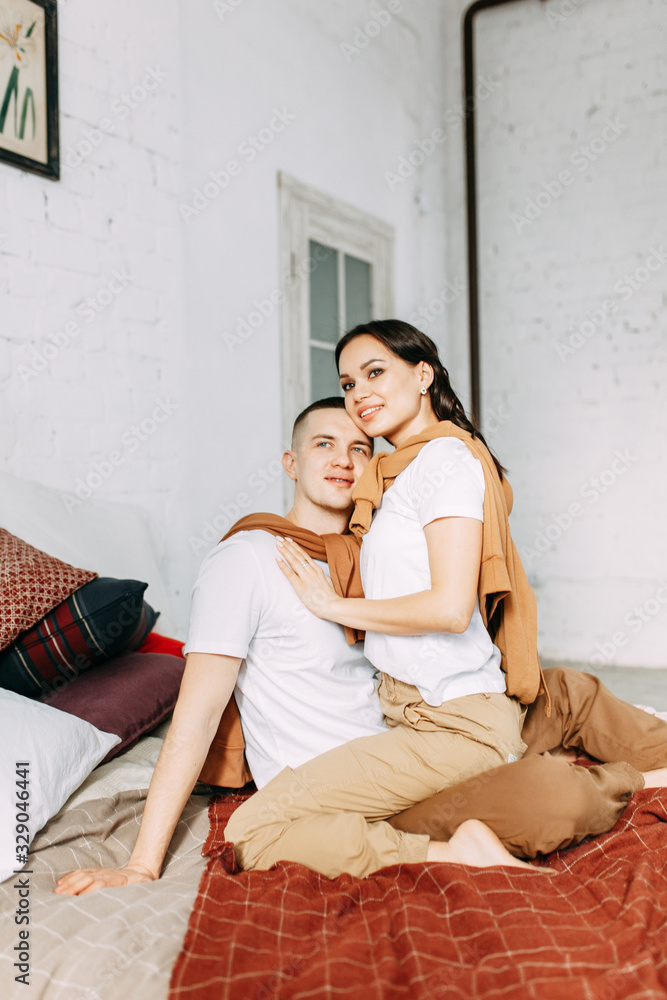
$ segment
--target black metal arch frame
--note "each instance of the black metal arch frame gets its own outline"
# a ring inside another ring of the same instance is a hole
[[[477,215],[476,158],[475,125],[474,60],[474,17],[483,10],[518,1],[514,0],[477,0],[466,9],[463,20],[463,56],[464,78],[466,199],[467,203],[467,248],[470,362],[471,394],[471,409],[474,422],[478,424],[480,416],[480,359]],[[538,0],[543,4],[547,0]]]

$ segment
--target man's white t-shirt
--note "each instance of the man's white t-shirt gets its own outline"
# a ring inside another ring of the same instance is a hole
[[[371,599],[382,599],[408,595],[429,589],[431,585],[426,539],[423,528],[432,521],[447,516],[471,517],[482,521],[485,484],[481,465],[462,441],[455,438],[437,438],[426,444],[385,493],[361,544],[361,573],[365,596]],[[417,686],[426,703],[436,706],[444,701],[476,693],[499,693],[505,691],[505,678],[500,666],[500,651],[493,643],[484,625],[477,600],[469,627],[464,633],[435,633],[420,635],[391,635],[366,631],[365,653],[375,667],[395,678]]]
[[[286,766],[295,767],[352,739],[387,731],[377,693],[377,674],[363,653],[362,644],[348,645],[342,626],[317,618],[303,604],[277,564],[275,536],[262,530],[240,532],[218,545],[205,557],[194,587],[188,640],[184,652],[214,653],[243,658],[234,692],[241,717],[248,763],[257,786],[261,787]],[[317,562],[328,573],[327,563]]]

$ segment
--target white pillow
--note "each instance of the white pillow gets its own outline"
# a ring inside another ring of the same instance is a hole
[[[7,879],[26,862],[17,859],[17,848],[25,853],[34,836],[59,809],[94,768],[121,739],[118,735],[102,732],[89,723],[70,714],[4,689],[0,689],[0,881]]]

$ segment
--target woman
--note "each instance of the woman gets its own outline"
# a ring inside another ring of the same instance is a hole
[[[408,324],[390,319],[355,328],[338,343],[336,357],[349,415],[369,436],[385,436],[397,449],[393,456],[376,456],[357,485],[352,530],[362,535],[361,568],[365,599],[338,598],[325,574],[291,539],[278,540],[280,565],[307,607],[322,618],[366,630],[366,655],[382,673],[378,694],[390,728],[386,734],[355,740],[294,770],[286,769],[234,813],[226,832],[242,868],[267,868],[278,859],[298,860],[329,876],[347,871],[360,876],[397,861],[441,860],[522,865],[507,854],[483,824],[465,823],[448,844],[429,842],[428,837],[399,832],[383,821],[396,812],[470,776],[522,756],[521,728],[525,710],[518,697],[507,695],[500,650],[492,641],[481,614],[477,587],[484,581],[485,609],[499,627],[515,693],[531,702],[541,684],[534,631],[534,601],[508,533],[504,472],[466,416],[430,339]],[[498,602],[504,597],[514,602],[508,630]],[[391,488],[384,493],[383,462],[397,466],[388,470]],[[371,525],[372,506],[379,508]]]

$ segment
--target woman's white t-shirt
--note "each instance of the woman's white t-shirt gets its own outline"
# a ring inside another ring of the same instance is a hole
[[[481,464],[462,441],[455,438],[437,438],[423,446],[416,458],[400,473],[384,495],[361,545],[361,573],[365,596],[370,599],[383,599],[403,596],[430,589],[431,583],[424,526],[435,520],[447,516],[470,517],[482,521],[485,484]],[[434,633],[419,635],[392,635],[366,631],[365,654],[376,668],[395,678],[416,686],[427,703],[436,706],[448,700],[476,693],[499,693],[505,691],[505,677],[500,667],[501,653],[488,636],[477,602],[470,623],[465,633]]]

